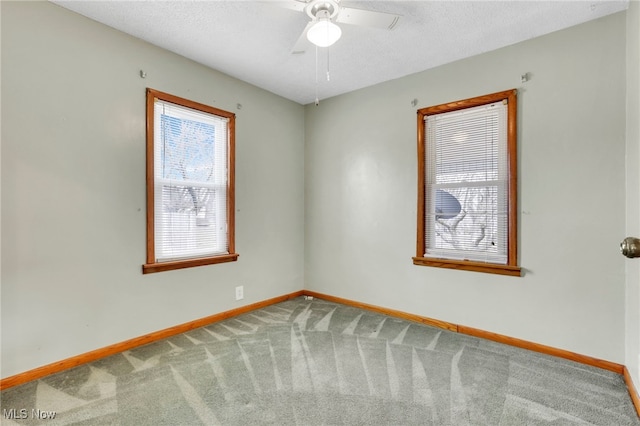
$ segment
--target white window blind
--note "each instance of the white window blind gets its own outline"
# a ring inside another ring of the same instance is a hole
[[[508,230],[508,167],[507,144],[507,106],[505,101],[425,117],[425,257],[479,261],[502,264],[507,264]]]
[[[227,228],[227,161],[228,119],[156,99],[154,105],[154,191],[155,195],[154,218],[155,257],[157,262],[210,256],[228,253]]]

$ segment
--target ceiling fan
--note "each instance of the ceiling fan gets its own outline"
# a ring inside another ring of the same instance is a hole
[[[341,28],[335,23],[340,23],[392,30],[397,24],[401,16],[396,14],[370,10],[358,9],[340,6],[340,0],[291,0],[284,2],[278,2],[284,7],[306,13],[311,19],[292,48],[292,54],[300,54],[305,52],[309,42],[321,47],[328,47],[341,37]]]

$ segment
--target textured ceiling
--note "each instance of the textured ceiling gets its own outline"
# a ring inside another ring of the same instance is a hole
[[[357,1],[342,0],[341,6],[389,12],[403,16],[393,31],[342,24],[343,37],[330,48],[318,49],[316,69],[316,49],[310,45],[305,54],[293,55],[291,49],[309,20],[305,13],[282,7],[282,3],[295,4],[297,0],[279,1],[76,1],[52,0],[52,2],[114,28],[301,104],[312,103],[317,96],[323,99],[435,67],[440,65],[512,44],[627,9],[628,1]],[[329,59],[330,81],[327,81],[327,55]]]

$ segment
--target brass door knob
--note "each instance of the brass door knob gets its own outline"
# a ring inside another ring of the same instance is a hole
[[[629,258],[633,258],[640,257],[640,239],[632,237],[627,237],[621,242],[620,247],[621,253],[625,256]]]

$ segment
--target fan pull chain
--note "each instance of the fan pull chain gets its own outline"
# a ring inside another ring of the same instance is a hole
[[[318,46],[315,46],[315,96],[315,105],[317,106],[319,105],[318,88]]]
[[[327,81],[330,81],[330,66],[329,55],[329,49],[327,46],[327,68],[326,75]]]

